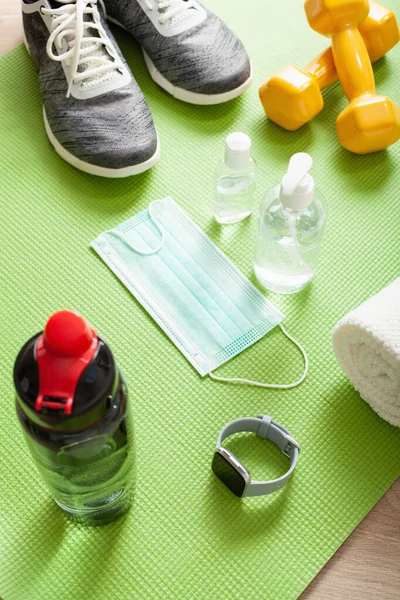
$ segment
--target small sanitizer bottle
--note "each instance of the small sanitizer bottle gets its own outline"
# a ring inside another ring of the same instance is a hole
[[[246,134],[237,132],[227,136],[225,144],[225,155],[219,164],[217,170],[217,178],[215,186],[214,207],[214,217],[219,224],[230,224],[238,222],[248,217],[254,209],[254,199],[256,184],[256,166],[251,154],[251,140]]]
[[[308,173],[313,163],[312,159],[307,153],[298,153],[291,158],[288,170],[281,183],[272,188],[266,193],[260,208],[258,232],[254,270],[257,278],[261,284],[271,291],[284,294],[289,294],[297,292],[306,286],[312,279],[316,271],[327,215],[324,198],[315,188],[313,179]]]

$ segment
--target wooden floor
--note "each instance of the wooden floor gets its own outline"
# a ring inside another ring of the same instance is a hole
[[[400,599],[400,480],[398,480],[357,528],[301,596],[301,600],[391,600]],[[22,41],[22,35],[20,13],[20,0],[0,0],[0,55]]]

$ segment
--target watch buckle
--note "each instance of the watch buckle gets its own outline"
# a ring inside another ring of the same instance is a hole
[[[282,451],[284,454],[290,458],[290,454],[293,447],[297,448],[300,452],[300,446],[291,436],[287,435],[286,438],[286,444],[284,450]]]

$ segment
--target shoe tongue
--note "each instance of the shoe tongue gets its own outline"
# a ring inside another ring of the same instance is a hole
[[[119,76],[119,72],[116,67],[115,69],[102,73],[96,74],[84,80],[81,85],[84,88],[92,87],[94,83],[98,84],[107,82]],[[112,59],[103,44],[99,43],[96,49],[90,53],[91,58],[96,56],[106,58],[111,61]],[[95,67],[100,65],[95,61],[87,61],[78,66],[78,72],[82,73],[89,68]],[[88,28],[85,31],[85,36],[89,37],[100,38],[100,36],[96,29]],[[84,49],[94,45],[96,43],[92,41],[83,41],[80,48]],[[91,20],[91,15],[85,15],[85,20]]]
[[[82,81],[81,86],[86,89],[96,84],[96,85],[107,82],[118,77],[119,73],[118,69],[116,69],[94,75]],[[90,53],[90,57],[104,57],[112,61],[112,58],[102,43],[97,44],[97,48]],[[98,61],[87,61],[79,65],[78,72],[82,73],[89,68],[99,66]],[[100,35],[97,29],[91,28],[90,27],[85,29],[85,33],[84,37],[92,37],[100,39]],[[61,3],[54,0],[49,0],[49,2],[53,8],[57,8],[71,4],[76,4],[76,0],[72,0],[67,3]],[[81,44],[81,49],[84,49],[94,45],[96,42],[83,40]],[[75,38],[73,34],[64,37],[70,47],[72,46]],[[93,22],[93,14],[85,14],[83,18],[87,22]]]
[[[171,19],[170,24],[173,26],[178,24],[191,18],[196,14],[197,10],[196,8],[192,7],[191,7],[181,12],[176,15]]]
[[[172,26],[179,24],[191,18],[196,14],[197,10],[195,7],[189,7],[173,16],[169,21],[169,24]],[[159,9],[160,14],[167,12],[169,8],[162,8],[164,9]]]

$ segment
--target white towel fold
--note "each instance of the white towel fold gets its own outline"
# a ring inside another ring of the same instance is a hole
[[[370,298],[342,319],[333,330],[332,338],[334,351],[338,361],[349,380],[365,401],[384,419],[393,425],[400,426],[400,277],[376,295]]]

